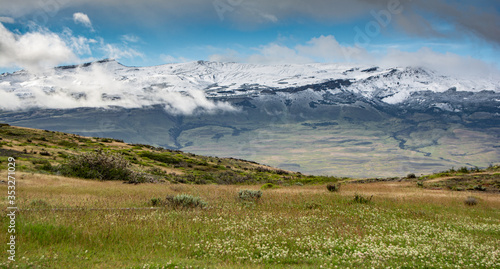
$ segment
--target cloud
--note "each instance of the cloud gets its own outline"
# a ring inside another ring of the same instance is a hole
[[[94,39],[88,38],[81,36],[76,36],[78,37],[73,36],[73,32],[68,28],[64,28],[62,35],[66,41],[66,42],[75,53],[79,55],[92,55],[91,45],[95,44],[98,42]]]
[[[130,43],[136,43],[140,41],[140,38],[139,37],[132,34],[125,34],[127,35],[122,35],[121,37],[122,41]]]
[[[474,35],[489,42],[500,44],[500,16],[498,12],[500,5],[499,1],[483,0],[470,1],[456,0],[313,0],[308,1],[298,0],[277,1],[261,0],[216,0],[212,1],[200,0],[178,1],[149,1],[146,6],[142,1],[130,0],[113,1],[91,0],[52,1],[51,6],[41,10],[38,0],[15,0],[2,3],[3,15],[15,18],[25,16],[32,21],[42,13],[54,14],[63,9],[79,9],[85,11],[91,7],[96,16],[105,16],[112,23],[122,25],[133,25],[140,20],[141,25],[153,28],[165,23],[170,23],[176,27],[180,27],[194,23],[227,23],[241,28],[258,27],[283,22],[309,20],[339,24],[352,21],[371,19],[371,11],[380,12],[389,10],[390,3],[396,4],[402,9],[402,14],[393,14],[390,25],[401,30],[410,35],[433,37],[440,36],[444,37],[452,35]],[[79,14],[78,22],[91,26],[90,20],[84,13],[74,13]],[[441,28],[442,23],[450,24],[454,30],[450,32]],[[125,22],[122,14],[128,14]]]
[[[244,62],[245,60],[236,50],[230,49],[226,49],[222,51],[222,53],[217,54],[213,54],[208,57],[209,61],[220,62]]]
[[[127,41],[120,44],[112,44],[105,42],[104,38],[98,37],[95,39],[79,35],[75,36],[70,28],[65,27],[61,33],[54,33],[43,27],[31,22],[30,25],[32,31],[24,34],[18,34],[13,32],[6,28],[0,22],[0,68],[11,68],[18,67],[27,69],[37,72],[45,68],[53,67],[58,65],[78,62],[82,62],[81,57],[88,60],[95,57],[94,52],[100,52],[99,58],[130,59],[139,57],[143,58],[144,54],[137,50],[128,46]],[[129,41],[135,38],[132,36],[127,36]]]
[[[361,60],[365,60],[370,57],[371,57],[365,49],[358,47],[354,46],[342,45],[336,40],[334,36],[325,36],[321,36],[316,38],[312,38],[306,45],[297,45],[296,49],[299,54],[309,56],[315,58],[319,61],[338,62],[358,62]]]
[[[125,45],[121,44],[110,44],[104,43],[104,42],[101,38],[101,46],[100,50],[103,51],[106,56],[106,58],[119,59],[131,59],[139,57],[141,58],[144,57],[144,54]]]
[[[36,70],[46,67],[54,66],[63,63],[73,61],[77,59],[76,55],[60,36],[45,30],[38,32],[32,32],[21,35],[13,33],[7,29],[0,23],[0,67],[19,67]]]
[[[149,78],[127,78],[113,72],[117,68],[121,68],[115,60],[98,64],[94,63],[89,66],[81,66],[71,70],[46,69],[41,73],[28,75],[20,81],[7,79],[0,83],[0,98],[6,102],[0,102],[0,109],[11,110],[40,108],[59,109],[67,109],[83,107],[100,108],[118,107],[131,108],[149,107],[155,105],[162,105],[166,111],[173,114],[188,115],[199,113],[213,113],[223,111],[236,111],[236,109],[226,102],[217,102],[207,99],[203,91],[192,85],[186,84],[182,86],[168,87],[160,86],[166,83],[157,83],[161,85],[150,85]],[[166,77],[159,77],[160,80]]]
[[[423,67],[428,68],[442,74],[465,78],[483,78],[496,79],[500,74],[499,69],[493,64],[489,63],[467,56],[462,56],[452,53],[442,53],[434,51],[428,47],[424,47],[415,52],[407,52],[394,49],[388,51],[388,53],[379,59],[377,63],[386,66],[406,66]]]
[[[94,31],[92,24],[88,16],[89,15],[87,15],[83,13],[79,12],[73,14],[73,19],[76,24],[80,23],[81,24],[87,27],[93,31]]]
[[[12,24],[16,22],[15,21],[13,18],[9,17],[4,17],[0,16],[0,23],[8,23]]]
[[[227,49],[225,54],[215,54],[210,56],[209,59],[215,61],[229,61],[265,64],[302,63],[319,62],[338,62],[342,63],[347,62],[363,65],[372,65],[384,67],[422,67],[434,70],[441,74],[449,75],[457,77],[474,78],[494,78],[499,76],[500,72],[497,66],[471,57],[458,55],[453,53],[442,53],[434,51],[430,48],[424,47],[417,51],[413,52],[404,51],[396,48],[390,48],[386,51],[370,51],[365,48],[358,46],[352,46],[340,44],[333,36],[322,36],[313,38],[304,44],[300,44],[293,47],[288,47],[274,43],[254,48],[257,53],[247,56],[243,56],[234,50]]]

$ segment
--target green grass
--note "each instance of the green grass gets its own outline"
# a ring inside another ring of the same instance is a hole
[[[356,189],[358,184],[349,184],[343,190],[344,194],[331,196],[324,186],[287,187],[266,191],[258,203],[244,204],[235,199],[239,190],[237,186],[181,186],[183,192],[193,197],[200,195],[209,205],[203,209],[189,208],[177,208],[129,210],[108,209],[92,210],[86,205],[81,209],[70,207],[61,211],[34,210],[21,212],[18,219],[20,236],[18,240],[18,265],[35,267],[88,268],[98,265],[103,268],[140,268],[149,265],[163,267],[170,263],[181,267],[206,268],[318,268],[322,266],[328,268],[383,268],[405,266],[411,268],[452,268],[457,265],[463,268],[494,268],[500,266],[500,244],[499,202],[486,202],[483,197],[474,208],[463,205],[463,199],[450,196],[442,198],[396,200],[391,197],[376,196],[368,203],[353,203],[353,192],[365,198],[375,189]],[[103,207],[108,199],[118,199],[115,205],[117,209],[133,202],[138,206],[147,206],[150,197],[159,193],[171,193],[177,191],[167,188],[162,191],[152,191],[151,185],[135,186],[129,197],[118,198],[124,189],[118,184],[101,196]],[[81,196],[92,193],[93,188],[82,186]],[[54,188],[46,188],[38,195],[51,193]],[[36,188],[28,188],[24,194],[35,192]],[[2,227],[7,226],[7,219],[1,218]],[[103,184],[102,189],[111,187]]]

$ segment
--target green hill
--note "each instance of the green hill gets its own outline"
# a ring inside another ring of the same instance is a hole
[[[157,183],[232,184],[274,183],[282,184],[331,182],[340,180],[340,178],[324,176],[310,176],[271,167],[253,162],[231,158],[223,158],[203,156],[140,144],[128,144],[116,139],[92,137],[87,137],[59,132],[18,127],[2,124],[0,128],[0,169],[6,169],[8,156],[16,158],[17,164],[17,171],[39,173],[53,174],[103,180],[122,180],[129,183]]]

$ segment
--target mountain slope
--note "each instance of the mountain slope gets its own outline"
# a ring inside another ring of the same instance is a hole
[[[449,90],[473,92],[490,91],[490,95],[500,92],[500,81],[492,79],[461,79],[440,75],[435,72],[419,68],[394,68],[384,69],[377,67],[364,67],[342,64],[272,65],[262,65],[208,62],[200,61],[196,62],[148,67],[126,67],[113,60],[105,60],[76,66],[65,66],[47,70],[38,74],[21,71],[10,74],[3,74],[0,78],[0,89],[3,95],[10,95],[10,99],[20,98],[23,102],[23,108],[32,107],[62,108],[118,106],[131,108],[157,104],[178,108],[173,101],[184,101],[183,96],[191,95],[195,101],[204,100],[201,96],[193,96],[201,93],[213,99],[253,97],[259,95],[281,93],[293,93],[311,90],[334,95],[340,92],[347,92],[357,97],[386,104],[399,104],[411,98],[412,94],[422,92],[443,93]],[[206,109],[214,108],[207,104],[193,104]],[[3,108],[12,108],[13,104],[2,104]],[[193,112],[181,108],[180,113]],[[54,99],[67,102],[57,104]]]

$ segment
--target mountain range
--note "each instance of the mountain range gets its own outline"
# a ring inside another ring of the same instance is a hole
[[[36,72],[22,71],[0,74],[0,121],[21,126],[68,132],[89,136],[112,137],[135,143],[143,143],[200,154],[247,159],[283,168],[307,173],[343,176],[395,176],[417,171],[434,172],[454,166],[484,166],[497,162],[500,156],[500,78],[458,77],[421,67],[395,67],[359,66],[352,64],[325,64],[265,65],[211,62],[203,61],[147,67],[127,67],[114,60],[107,59],[79,65],[63,66]]]

